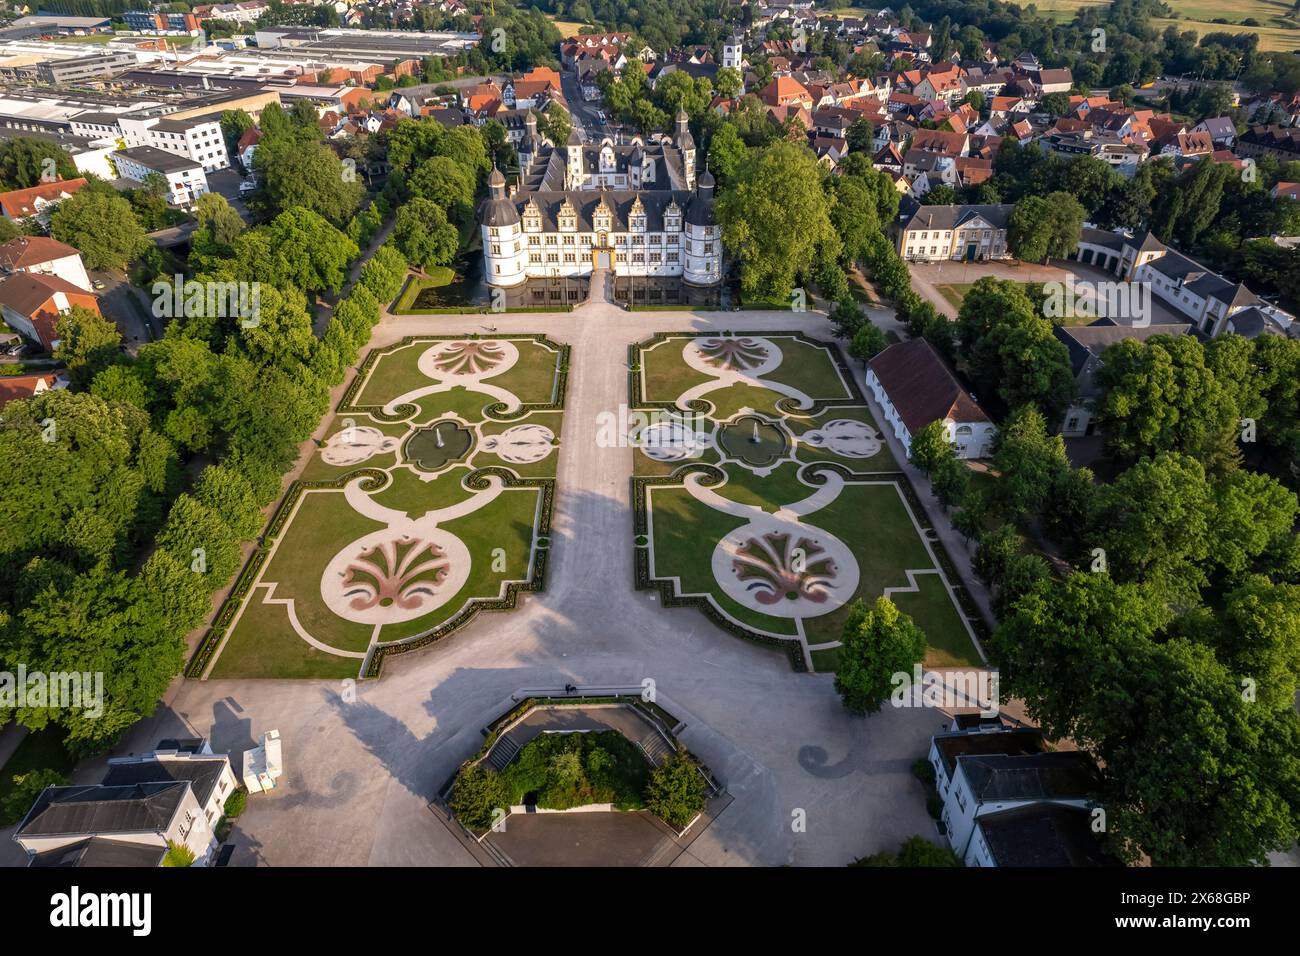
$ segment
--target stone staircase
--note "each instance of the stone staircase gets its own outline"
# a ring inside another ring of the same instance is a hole
[[[505,768],[520,750],[520,745],[506,733],[494,745],[487,758],[487,762],[495,771],[500,772]]]
[[[662,735],[655,731],[650,731],[637,742],[652,765],[657,767],[673,755],[673,750],[665,741]]]

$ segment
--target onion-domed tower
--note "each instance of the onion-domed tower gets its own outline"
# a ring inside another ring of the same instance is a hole
[[[683,282],[695,286],[706,286],[717,285],[721,280],[721,247],[720,232],[714,218],[714,179],[707,168],[699,179],[696,194],[690,199],[686,214],[685,224]]]
[[[495,166],[488,180],[490,196],[480,207],[481,235],[484,259],[484,280],[489,286],[502,287],[516,286],[525,281],[525,265],[527,254],[524,244],[520,218],[514,202],[506,196],[505,178]]]

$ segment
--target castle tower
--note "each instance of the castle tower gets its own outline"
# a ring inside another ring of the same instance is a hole
[[[540,139],[537,129],[536,116],[530,108],[525,115],[525,131],[516,148],[521,174],[525,172],[540,152]]]
[[[565,189],[574,190],[583,188],[585,176],[582,139],[576,127],[571,130],[565,149],[567,162],[565,180]]]
[[[495,165],[488,179],[489,199],[484,202],[480,211],[480,226],[484,259],[484,280],[490,287],[509,287],[518,285],[525,281],[525,252],[520,218],[514,202],[507,197],[505,179]]]
[[[714,218],[714,179],[707,169],[700,178],[696,195],[691,198],[687,209],[685,227],[683,281],[689,285],[702,286],[718,285],[721,280],[721,244],[720,233]]]
[[[688,191],[693,190],[695,186],[695,171],[696,149],[694,141],[689,129],[689,119],[684,109],[679,109],[675,119],[674,143],[681,152]]]

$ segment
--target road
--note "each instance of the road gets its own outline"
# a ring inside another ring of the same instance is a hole
[[[601,104],[597,102],[588,102],[583,99],[580,85],[575,72],[566,70],[561,73],[562,92],[569,107],[573,126],[581,130],[587,142],[598,142],[604,135],[611,134],[606,122],[601,119]]]

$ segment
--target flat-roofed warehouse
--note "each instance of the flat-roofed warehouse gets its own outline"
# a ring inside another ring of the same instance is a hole
[[[111,32],[111,17],[96,17],[49,15],[42,14],[22,17],[0,31],[0,38],[16,39],[36,36],[62,34],[81,34]]]
[[[258,50],[265,52],[277,49],[287,49],[316,54],[342,57],[390,59],[411,57],[420,58],[430,55],[453,55],[479,42],[480,36],[472,33],[354,30],[337,29],[270,28],[256,31],[255,36]]]

